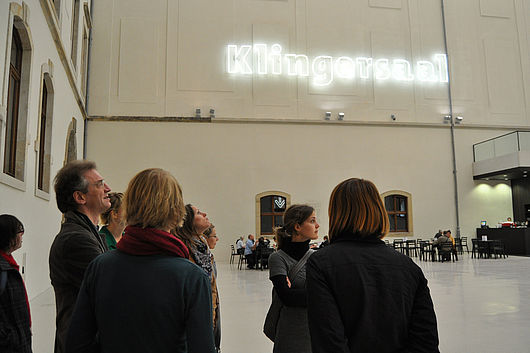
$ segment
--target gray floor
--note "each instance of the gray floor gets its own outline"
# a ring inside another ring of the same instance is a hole
[[[487,353],[491,352],[514,353],[530,352],[530,258],[512,256],[507,259],[472,259],[465,254],[457,263],[440,263],[418,262],[428,279],[438,319],[441,352],[454,353]],[[271,353],[272,345],[261,331],[264,318],[270,302],[271,286],[267,271],[245,270],[238,271],[236,266],[227,264],[218,264],[219,277],[218,282],[221,300],[222,328],[223,337],[222,344],[223,353]],[[54,307],[53,293],[50,289],[31,301],[34,326],[34,353],[53,353]],[[383,332],[380,339],[384,339]]]

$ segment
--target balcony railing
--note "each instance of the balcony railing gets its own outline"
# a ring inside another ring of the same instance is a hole
[[[510,133],[484,141],[473,145],[474,162],[477,162],[514,153],[521,151],[530,151],[530,131],[515,131]]]

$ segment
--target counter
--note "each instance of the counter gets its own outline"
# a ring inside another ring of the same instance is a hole
[[[477,228],[476,233],[477,239],[481,240],[483,235],[487,235],[488,240],[501,240],[505,243],[506,251],[507,255],[523,255],[530,256],[530,228]]]

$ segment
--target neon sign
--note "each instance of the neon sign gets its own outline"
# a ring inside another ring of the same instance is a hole
[[[412,64],[408,61],[403,59],[396,59],[361,57],[352,58],[347,56],[335,57],[323,55],[314,57],[311,61],[308,56],[299,54],[282,54],[282,47],[278,44],[274,44],[269,47],[267,44],[256,44],[252,45],[227,45],[226,56],[226,69],[229,74],[254,75],[282,75],[304,77],[310,77],[315,86],[326,86],[331,84],[335,78],[350,80],[357,78],[365,80],[372,78],[378,81],[388,80],[430,82],[435,83],[448,83],[448,71],[447,58],[445,54],[435,54],[432,61],[419,60]]]

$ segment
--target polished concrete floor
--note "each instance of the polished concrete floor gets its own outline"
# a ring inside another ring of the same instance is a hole
[[[440,340],[440,351],[444,353],[519,353],[530,352],[530,258],[512,256],[506,259],[472,259],[465,254],[458,262],[450,263],[418,262],[428,279],[437,315]],[[272,353],[272,344],[262,333],[263,321],[270,302],[272,288],[267,271],[251,270],[238,270],[237,266],[219,263],[218,267],[219,275],[218,283],[221,301],[222,337],[222,353]],[[54,315],[54,301],[52,289],[31,300],[34,325],[34,353],[53,353]],[[383,332],[380,339],[384,339]]]

